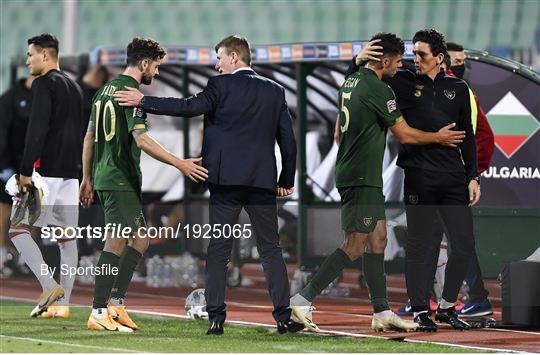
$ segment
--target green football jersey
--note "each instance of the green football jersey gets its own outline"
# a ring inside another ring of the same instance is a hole
[[[363,68],[351,75],[346,79],[339,92],[339,120],[341,137],[336,164],[336,187],[365,186],[382,187],[382,168],[386,139],[387,128],[397,123],[401,116],[401,112],[397,109],[395,96],[391,88],[379,79],[371,69]]]
[[[93,182],[95,190],[134,191],[141,192],[142,176],[140,168],[140,161],[141,151],[137,146],[131,132],[135,130],[147,130],[146,113],[140,108],[121,107],[114,98],[114,92],[122,90],[127,86],[138,88],[138,82],[130,76],[120,75],[108,83],[98,91],[94,97],[91,116],[91,120],[95,128],[94,137]]]

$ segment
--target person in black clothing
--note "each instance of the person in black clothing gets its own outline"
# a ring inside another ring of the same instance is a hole
[[[437,327],[430,317],[426,298],[427,290],[431,281],[431,257],[438,249],[442,234],[433,234],[431,228],[438,211],[447,228],[452,250],[447,266],[443,294],[434,319],[447,323],[460,330],[469,329],[470,325],[458,319],[454,306],[470,260],[475,250],[471,207],[478,202],[480,197],[479,176],[477,171],[476,146],[472,128],[469,89],[465,82],[457,78],[447,76],[440,69],[446,50],[444,36],[434,29],[417,31],[413,39],[415,72],[403,70],[393,77],[384,79],[395,92],[399,108],[410,126],[425,131],[436,131],[445,125],[456,122],[456,129],[466,131],[466,136],[459,148],[450,148],[433,145],[420,146],[402,145],[398,158],[397,164],[405,170],[405,199],[407,215],[408,235],[406,246],[406,275],[407,291],[419,330],[436,331]],[[356,57],[350,73],[365,60],[373,56],[372,50],[377,48],[371,47]]]
[[[12,201],[12,197],[5,192],[5,184],[10,177],[16,172],[21,161],[24,148],[24,141],[30,114],[31,100],[31,86],[35,76],[31,75],[26,78],[20,79],[7,91],[0,98],[0,268],[2,270],[7,257],[6,243],[8,238],[9,222]]]
[[[58,40],[52,34],[43,34],[28,39],[27,65],[32,75],[40,76],[32,84],[32,105],[19,172],[18,184],[21,192],[27,191],[31,187],[34,169],[41,175],[48,188],[48,197],[34,226],[76,227],[78,222],[78,175],[81,162],[82,143],[80,136],[83,111],[81,88],[75,82],[59,69],[58,52]],[[26,215],[20,223],[10,225],[9,236],[22,258],[38,279],[42,287],[43,291],[30,315],[51,318],[69,316],[69,299],[75,276],[61,274],[60,285],[55,281],[47,268],[40,250],[30,235],[28,219]],[[78,260],[76,239],[63,239],[58,241],[61,267],[76,267]],[[12,211],[12,222],[16,211],[19,209],[20,200],[15,199]],[[51,304],[58,300],[56,305]]]

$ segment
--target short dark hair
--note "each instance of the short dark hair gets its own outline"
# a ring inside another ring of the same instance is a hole
[[[440,54],[444,54],[447,50],[446,42],[443,34],[435,29],[427,29],[416,32],[413,38],[413,44],[419,41],[424,42],[429,44],[433,56],[436,56]]]
[[[217,44],[215,46],[215,50],[217,54],[219,48],[224,47],[228,54],[232,52],[236,52],[242,61],[248,65],[251,65],[251,50],[250,45],[247,39],[243,37],[236,35],[230,35],[222,40]]]
[[[35,44],[33,45],[42,48],[40,49],[46,48],[55,50],[54,51],[54,55],[58,57],[59,49],[59,42],[57,38],[53,35],[49,33],[43,33],[43,34],[32,37],[28,39],[27,43],[28,45],[33,44]]]
[[[460,52],[464,50],[464,47],[461,45],[454,42],[447,42],[446,44],[448,52],[449,51],[453,51]]]
[[[381,32],[374,35],[370,40],[371,41],[378,39],[381,41],[375,44],[383,47],[382,50],[383,56],[388,56],[403,55],[404,51],[404,44],[403,40],[392,33]]]
[[[136,66],[143,60],[148,59],[153,61],[164,58],[166,54],[165,50],[162,48],[158,42],[151,39],[137,37],[133,38],[132,42],[128,44],[127,49],[127,66]]]

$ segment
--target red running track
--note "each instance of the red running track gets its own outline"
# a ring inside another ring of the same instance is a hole
[[[449,344],[457,346],[479,347],[485,350],[540,352],[540,329],[519,329],[515,327],[500,327],[503,329],[478,329],[462,332],[458,332],[444,325],[435,333],[376,333],[370,329],[371,317],[371,308],[366,290],[360,289],[356,283],[358,272],[354,270],[347,270],[344,274],[343,282],[340,286],[351,287],[351,296],[346,298],[338,298],[322,296],[316,299],[315,306],[314,319],[323,331],[345,332],[354,336],[364,335],[398,339],[406,338],[407,341],[424,341]],[[242,275],[252,281],[252,285],[227,290],[228,310],[228,320],[269,324],[275,324],[271,315],[272,306],[265,285],[261,267],[257,265],[243,265]],[[193,290],[188,288],[148,288],[144,283],[134,282],[131,286],[126,299],[129,310],[147,311],[177,315],[185,315],[184,306],[185,297]],[[40,289],[38,282],[33,278],[0,280],[0,296],[12,298],[35,299],[39,295]],[[406,302],[405,282],[402,275],[388,275],[388,293],[391,307],[395,311]],[[73,292],[71,302],[80,305],[90,305],[93,289],[91,285],[83,285],[77,284]],[[487,280],[486,284],[495,310],[494,318],[500,323],[501,319],[500,306],[500,289],[495,280]],[[290,266],[289,277],[294,273],[294,267]]]

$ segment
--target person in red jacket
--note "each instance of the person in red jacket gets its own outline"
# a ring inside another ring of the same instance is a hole
[[[458,313],[461,317],[472,317],[489,315],[493,313],[492,307],[488,298],[488,292],[485,288],[482,279],[481,271],[477,255],[475,254],[471,261],[465,280],[469,288],[469,297],[468,301]],[[477,110],[475,130],[476,143],[477,147],[477,155],[478,173],[480,174],[488,169],[494,152],[494,134],[489,124],[485,113],[478,100],[477,96],[473,92]],[[447,44],[448,56],[450,60],[450,73],[462,79],[465,72],[465,62],[466,58],[463,46],[458,44],[449,42]]]
[[[476,125],[473,124],[473,128],[476,127],[475,132],[477,151],[478,171],[480,174],[488,169],[494,152],[495,143],[494,134],[490,126],[486,115],[478,99],[477,95],[473,92],[477,110]],[[465,71],[465,57],[464,48],[459,44],[448,42],[447,45],[448,55],[450,64],[446,70],[446,74],[463,79]]]

